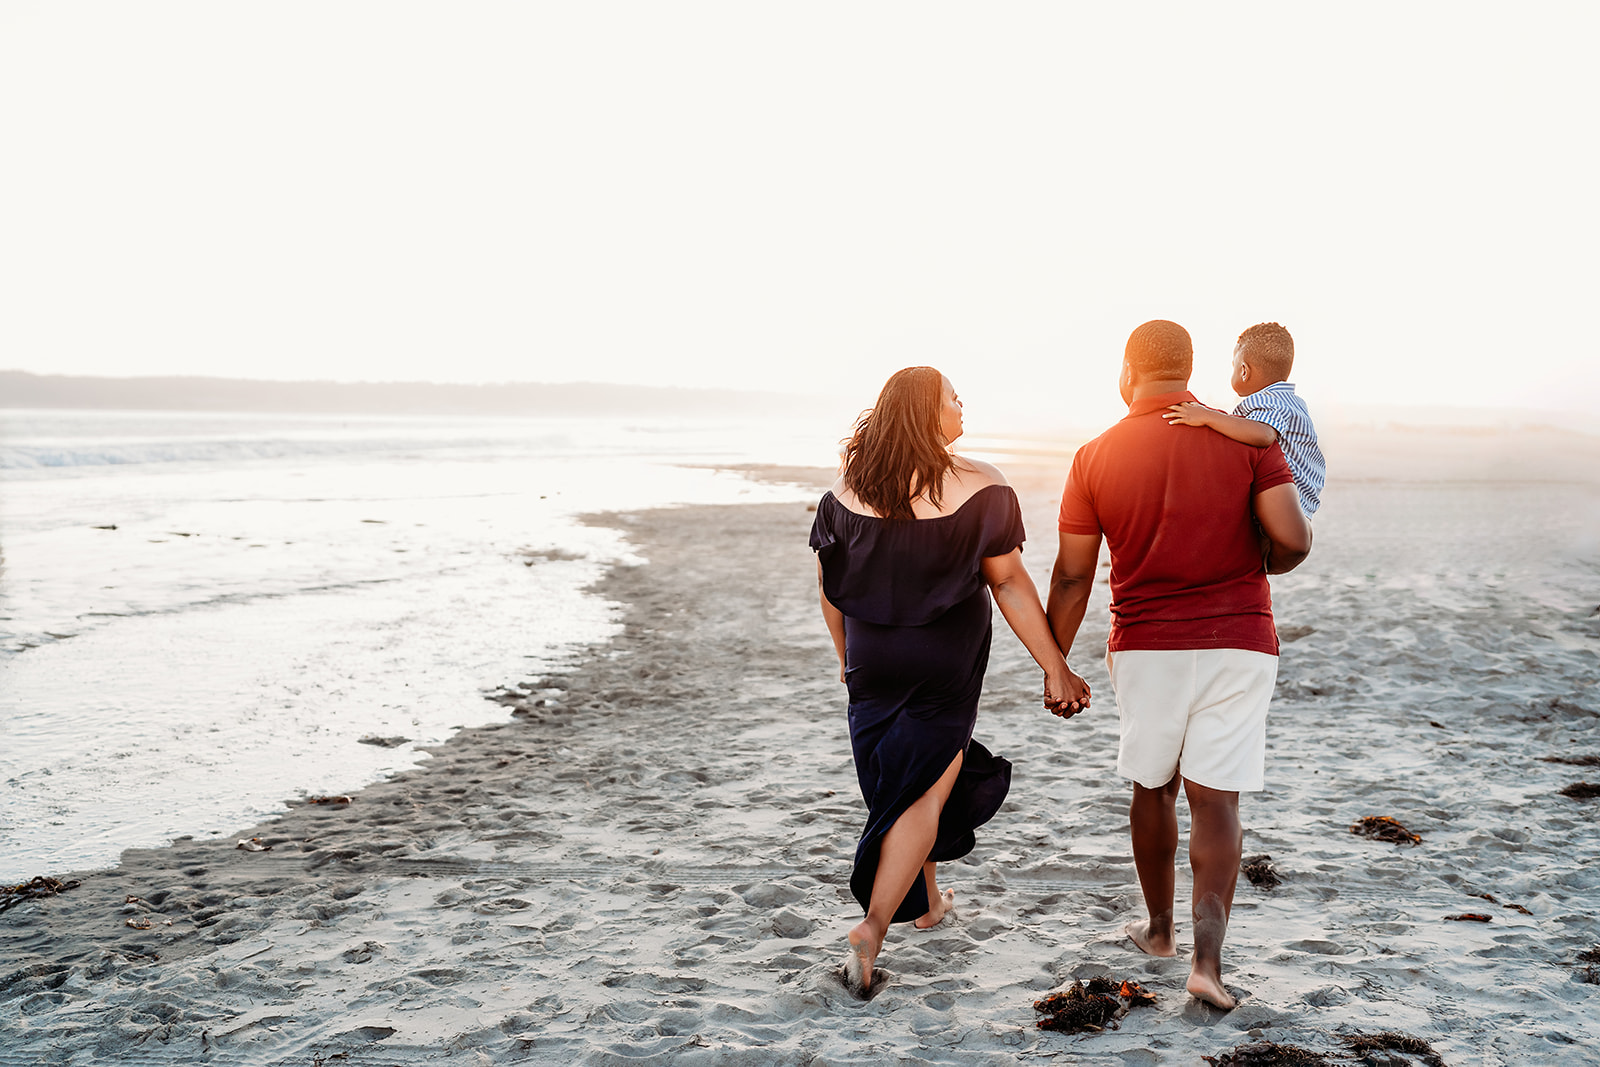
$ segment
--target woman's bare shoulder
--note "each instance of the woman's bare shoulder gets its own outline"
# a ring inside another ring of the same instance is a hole
[[[864,504],[846,485],[842,474],[835,482],[829,491],[834,497],[836,502],[846,510],[855,513],[875,517],[877,513]]]
[[[957,470],[961,473],[963,482],[970,481],[973,485],[974,491],[989,484],[1008,485],[1005,475],[999,468],[988,462],[957,454]]]

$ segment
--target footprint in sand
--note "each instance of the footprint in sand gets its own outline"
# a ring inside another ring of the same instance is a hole
[[[375,957],[384,955],[387,950],[387,946],[380,942],[368,940],[360,946],[349,949],[340,955],[344,962],[352,964],[363,964],[369,962]]]
[[[772,916],[771,927],[774,937],[796,940],[802,939],[810,935],[816,927],[815,923],[786,907]]]

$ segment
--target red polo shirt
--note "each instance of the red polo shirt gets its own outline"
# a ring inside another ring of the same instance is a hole
[[[1058,528],[1065,534],[1103,534],[1111,552],[1111,651],[1233,648],[1278,654],[1278,644],[1251,504],[1254,495],[1293,480],[1279,445],[1257,448],[1236,442],[1208,428],[1169,424],[1160,414],[1172,404],[1196,399],[1186,391],[1140,399],[1125,418],[1077,451],[1062,497]]]

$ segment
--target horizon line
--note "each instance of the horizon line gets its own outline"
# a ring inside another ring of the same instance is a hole
[[[446,382],[411,380],[270,379],[181,374],[115,376],[51,374],[0,368],[0,410],[97,410],[392,415],[550,415],[552,406],[572,415],[641,414],[666,402],[686,403],[684,414],[704,415],[713,402],[735,400],[763,408],[758,414],[839,407],[839,400],[820,393],[781,392],[769,389],[595,381],[548,381]],[[1600,419],[1583,409],[1475,404],[1409,404],[1322,400],[1315,407],[1329,427],[1418,419],[1433,427],[1484,428],[1509,422],[1600,435]],[[155,395],[150,391],[165,386],[191,389],[185,396]],[[1024,418],[1013,428],[1036,432],[1042,419]],[[553,395],[531,396],[533,390],[547,391]]]

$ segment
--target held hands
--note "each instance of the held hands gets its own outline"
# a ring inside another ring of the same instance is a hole
[[[1046,671],[1043,703],[1045,708],[1061,718],[1069,718],[1090,707],[1091,692],[1087,683],[1067,666],[1064,660],[1058,666]]]
[[[1207,426],[1210,420],[1208,414],[1213,410],[1197,402],[1191,401],[1170,405],[1168,410],[1162,413],[1162,417],[1172,425]]]

